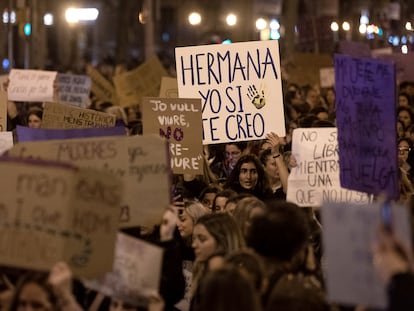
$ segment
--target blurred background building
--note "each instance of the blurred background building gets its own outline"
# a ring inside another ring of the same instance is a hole
[[[406,0],[224,0],[84,0],[61,1],[40,0],[2,0],[0,4],[0,11],[2,15],[0,31],[0,59],[2,63],[1,72],[7,72],[12,68],[27,68],[81,71],[87,61],[96,65],[101,62],[124,63],[131,68],[156,53],[166,65],[174,64],[174,47],[179,46],[234,42],[252,40],[280,40],[281,57],[295,51],[318,53],[333,53],[340,40],[349,40],[368,43],[372,49],[386,48],[403,53],[414,49],[414,1]]]

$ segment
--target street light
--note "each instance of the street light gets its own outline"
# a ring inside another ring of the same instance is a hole
[[[405,25],[406,30],[410,30],[408,31],[413,30],[411,22],[408,21]]]
[[[256,21],[256,28],[261,31],[262,30],[263,30],[267,27],[267,23],[266,20],[265,20],[262,18],[258,18]]]
[[[236,25],[237,21],[237,16],[235,14],[229,13],[231,14],[228,14],[226,18],[226,22],[229,26],[233,26]]]
[[[71,24],[73,23],[77,23],[80,21],[95,21],[98,17],[99,13],[98,9],[94,8],[70,8],[66,10],[65,15],[67,22]]]
[[[201,22],[201,15],[197,12],[193,12],[189,15],[188,19],[190,24],[194,26],[195,25],[199,25]]]
[[[361,24],[359,27],[359,32],[362,34],[366,34],[367,32],[367,25],[365,24]]]
[[[337,32],[339,30],[339,26],[337,22],[332,22],[330,27],[333,32]]]
[[[342,29],[345,31],[349,31],[350,29],[350,23],[346,21],[345,20],[342,24]]]
[[[46,13],[43,18],[43,21],[44,25],[48,26],[52,26],[54,22],[54,18],[52,14],[50,13]]]

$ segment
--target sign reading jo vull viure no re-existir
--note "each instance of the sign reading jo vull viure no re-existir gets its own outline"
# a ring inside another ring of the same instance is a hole
[[[259,42],[251,42],[235,43],[227,45],[213,45],[176,48],[176,63],[179,98],[202,98],[203,144],[262,139],[268,132],[274,132],[281,136],[285,136],[285,128],[278,41],[261,41]]]

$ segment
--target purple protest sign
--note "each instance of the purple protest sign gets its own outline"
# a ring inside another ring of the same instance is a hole
[[[342,187],[377,195],[384,192],[389,198],[399,198],[399,186],[396,133],[396,87],[395,68],[392,64],[377,60],[365,58],[357,58],[341,55],[335,55],[335,76],[337,103],[336,114],[337,120],[340,170],[340,181]]]
[[[78,138],[94,137],[111,136],[126,136],[126,131],[124,126],[120,126],[101,128],[92,128],[70,129],[50,129],[32,128],[21,126],[17,126],[16,130],[18,142],[39,141],[44,140],[63,139]]]

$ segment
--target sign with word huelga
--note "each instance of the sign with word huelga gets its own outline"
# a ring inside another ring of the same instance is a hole
[[[118,299],[135,306],[147,306],[151,293],[159,291],[159,284],[161,277],[161,269],[163,253],[163,249],[159,247],[139,239],[134,238],[122,233],[118,233],[116,242],[114,263],[113,270],[105,274],[104,276],[94,280],[84,280],[84,285],[88,288],[98,291],[112,298]]]
[[[297,162],[297,167],[292,168],[288,180],[287,200],[304,207],[320,207],[323,203],[336,202],[345,202],[359,204],[365,204],[369,202],[369,198],[367,194],[346,189],[340,186],[339,175],[339,163],[337,133],[337,128],[298,128],[293,131],[292,144],[292,153]]]
[[[119,136],[43,141],[18,143],[6,153],[11,157],[26,158],[37,158],[67,162],[82,167],[88,167],[105,170],[120,178],[124,185],[124,191],[120,205],[120,227],[144,226],[150,227],[161,222],[163,213],[170,201],[170,178],[171,172],[168,154],[168,142],[157,135],[137,136],[123,137]]]
[[[54,103],[45,103],[42,121],[42,128],[68,129],[77,128],[94,128],[111,127],[115,126],[116,118],[114,115],[89,109],[83,109],[69,105]]]
[[[90,77],[92,81],[91,89],[94,94],[101,100],[110,102],[114,104],[117,103],[116,93],[113,85],[96,69],[91,65],[86,65],[86,72]]]
[[[0,155],[1,155],[6,151],[12,147],[13,147],[13,134],[14,133],[5,131],[6,132],[0,132]]]
[[[32,70],[18,69],[12,69],[9,75],[9,83],[7,91],[8,95],[8,100],[13,101],[38,102],[52,102],[56,101],[55,91],[54,86],[57,72],[53,71]]]
[[[203,151],[202,142],[201,103],[201,99],[184,99],[162,98],[144,98],[142,106],[143,120],[143,134],[155,133],[168,140],[170,144],[171,168],[175,174],[203,174]]]
[[[119,203],[121,199],[122,189],[121,182],[107,172],[79,168],[68,165],[56,164],[34,161],[27,162],[7,160],[3,158],[0,162],[0,186],[2,193],[0,200],[0,264],[23,268],[44,270],[48,271],[58,261],[66,261],[77,276],[88,277],[97,277],[112,269],[114,248],[119,217]]]
[[[279,48],[277,40],[267,41],[234,43],[227,45],[213,45],[176,48],[176,65],[179,95],[180,98],[202,98],[203,144],[209,144],[262,139],[270,132],[274,132],[281,136],[285,136],[285,127],[279,53]]]
[[[386,310],[387,298],[385,284],[381,281],[377,272],[374,268],[372,253],[372,246],[378,239],[378,228],[383,224],[381,208],[380,204],[364,205],[355,205],[347,203],[323,204],[321,215],[323,228],[322,237],[324,253],[324,274],[326,282],[327,298],[331,303],[337,303],[345,305],[362,305],[380,310]],[[408,252],[412,253],[410,218],[408,209],[404,206],[391,206],[393,234],[397,236]]]
[[[336,114],[338,131],[340,170],[340,180],[343,187],[377,195],[384,192],[390,198],[399,198],[399,173],[397,152],[396,113],[396,92],[395,69],[393,64],[372,59],[356,58],[340,55],[335,55]]]
[[[154,56],[138,67],[130,71],[114,76],[113,79],[116,90],[119,97],[119,104],[124,107],[125,107],[141,103],[142,97],[147,96],[149,97],[154,96],[158,96],[160,88],[161,78],[168,75],[167,71],[166,71],[158,58]]]
[[[59,102],[65,104],[76,106],[81,108],[85,108],[89,98],[89,94],[91,89],[91,79],[89,76],[81,75],[65,74],[59,73],[57,76],[58,84],[58,88]]]

